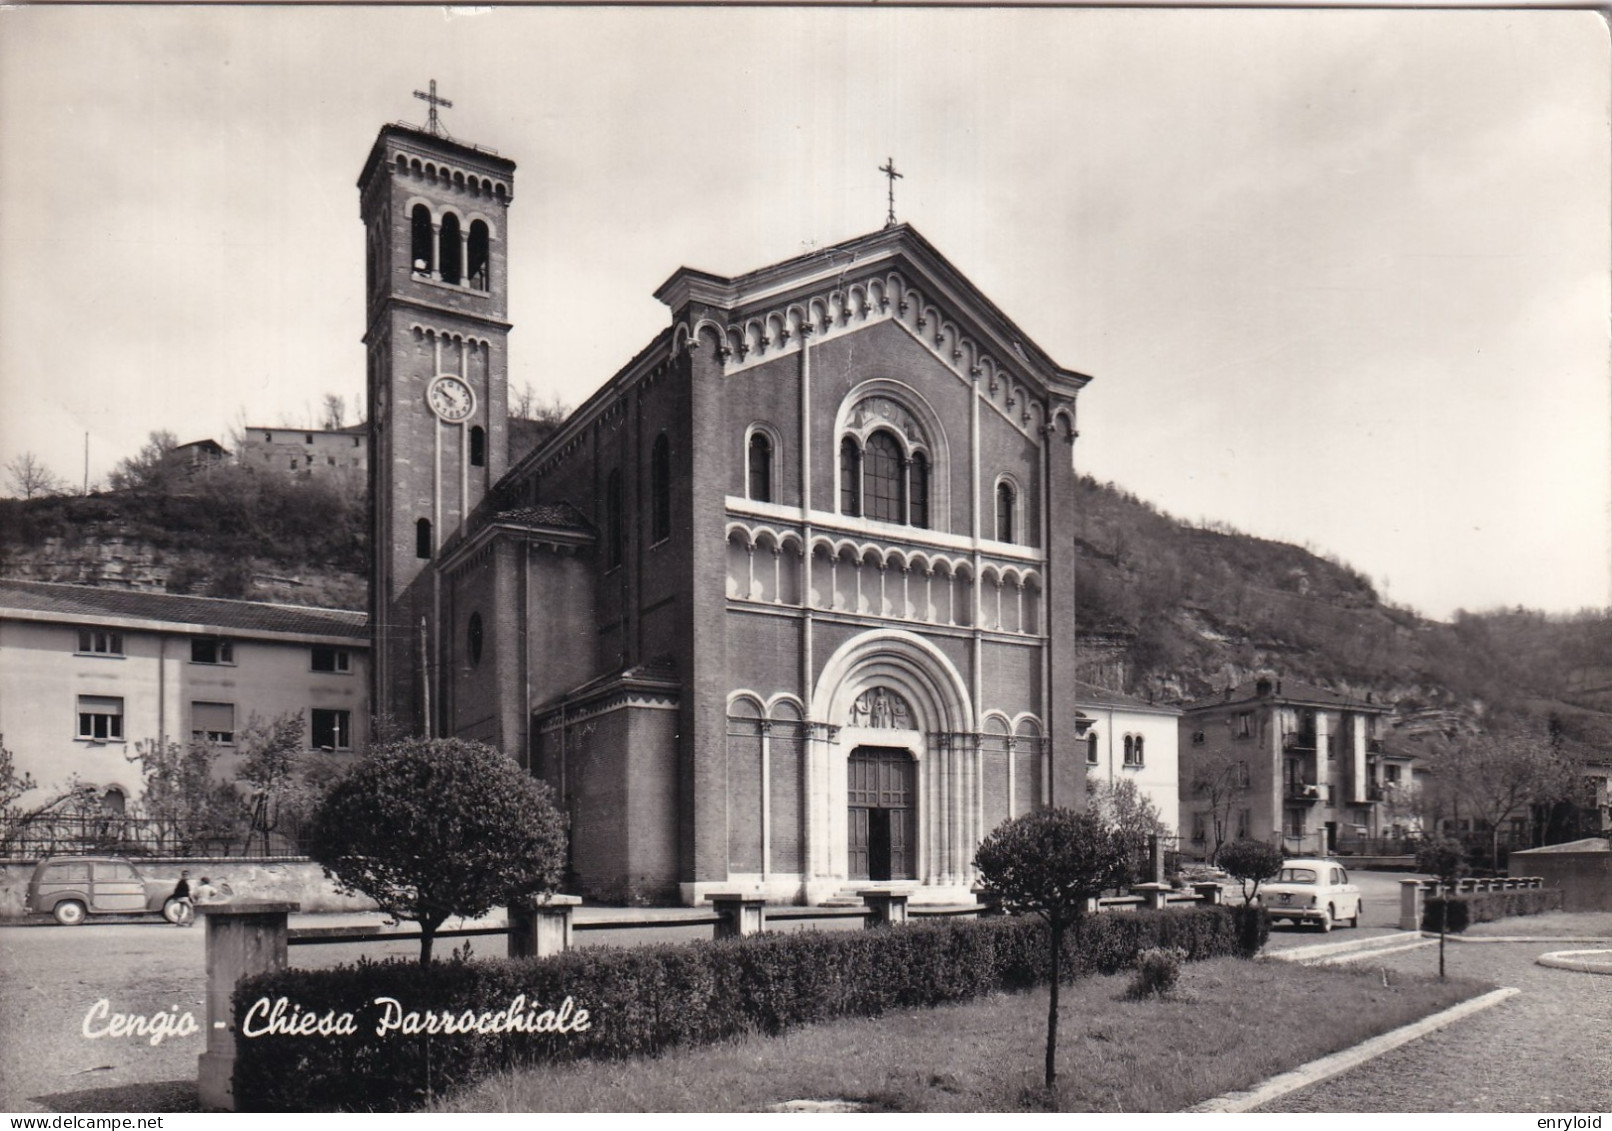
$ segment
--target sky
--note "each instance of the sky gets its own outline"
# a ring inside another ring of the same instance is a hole
[[[1517,605],[1559,612],[1612,605],[1612,393],[1607,330],[1612,297],[1612,80],[1606,23],[1594,12],[1193,9],[69,7],[0,8],[0,465],[29,450],[75,486],[98,481],[158,429],[226,442],[240,426],[313,424],[326,393],[361,401],[364,252],[355,180],[380,125],[425,120],[414,91],[437,79],[448,131],[518,162],[510,221],[511,386],[577,405],[668,322],[652,291],[680,265],[733,275],[880,228],[886,209],[885,160],[901,170],[895,208],[1062,365],[1094,377],[1081,396],[1077,468],[1187,520],[1219,523],[1338,556],[1373,579],[1383,597],[1430,615]]]

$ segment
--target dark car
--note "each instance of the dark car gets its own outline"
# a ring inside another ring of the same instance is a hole
[[[121,857],[75,856],[48,858],[37,865],[26,892],[24,910],[33,914],[51,914],[61,925],[79,925],[90,915],[122,915],[163,914],[172,921],[178,912],[168,907],[176,879],[159,880],[145,876],[133,862]]]

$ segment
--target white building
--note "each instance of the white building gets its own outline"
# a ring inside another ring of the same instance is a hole
[[[1089,720],[1084,738],[1087,782],[1108,785],[1131,780],[1141,794],[1151,800],[1173,832],[1180,834],[1180,801],[1178,744],[1180,708],[1153,703],[1078,681],[1076,685],[1076,709]]]

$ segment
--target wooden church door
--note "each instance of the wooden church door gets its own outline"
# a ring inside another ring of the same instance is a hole
[[[848,760],[848,878],[874,880],[915,879],[915,762],[904,748],[858,747]]]

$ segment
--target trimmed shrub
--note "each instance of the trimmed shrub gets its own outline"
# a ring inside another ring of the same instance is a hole
[[[1563,892],[1559,889],[1523,889],[1509,891],[1464,893],[1448,897],[1432,897],[1425,900],[1421,927],[1423,931],[1437,933],[1439,929],[1441,907],[1448,906],[1447,933],[1460,933],[1473,923],[1494,921],[1510,917],[1540,914],[1563,909]]]
[[[1262,905],[1244,905],[1231,908],[1240,955],[1245,958],[1251,958],[1265,947],[1271,930],[1271,918],[1267,909]]]
[[[728,941],[625,949],[589,948],[544,959],[453,961],[426,966],[402,959],[326,970],[280,970],[242,981],[233,996],[237,1018],[234,1094],[240,1111],[408,1110],[512,1065],[644,1055],[748,1033],[776,1034],[802,1024],[963,1000],[1043,983],[1050,968],[1045,923],[1037,916],[913,924],[885,931],[775,933]],[[1067,935],[1061,962],[1065,977],[1133,969],[1138,951],[1176,947],[1190,960],[1242,953],[1231,909],[1218,906],[1095,916]],[[466,1021],[466,1031],[414,1032],[397,1024],[409,1013]],[[522,1018],[549,1012],[546,1031],[492,1032],[511,1007]],[[328,1030],[301,1035],[263,1032],[279,1000],[284,1022]],[[571,1032],[552,1031],[569,999]]]
[[[1126,991],[1126,997],[1133,1001],[1156,995],[1162,997],[1171,992],[1179,981],[1181,964],[1186,958],[1186,952],[1178,948],[1153,947],[1143,950],[1137,955],[1135,963],[1136,971]]]

